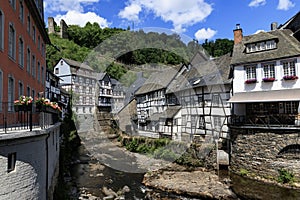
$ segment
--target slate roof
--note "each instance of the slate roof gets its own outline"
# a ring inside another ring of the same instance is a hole
[[[159,121],[159,119],[172,119],[178,112],[181,108],[181,106],[171,106],[167,108],[164,112],[160,113],[154,113],[154,114],[150,116],[151,121]]]
[[[246,64],[249,63],[265,61],[285,58],[292,57],[300,55],[300,47],[299,42],[296,38],[292,36],[293,32],[287,29],[278,29],[268,32],[262,32],[252,35],[248,36],[244,36],[242,40],[239,44],[235,44],[233,50],[233,54],[231,62],[232,65]],[[250,53],[246,53],[246,44],[250,43],[259,42],[268,39],[275,39],[278,41],[276,49],[262,51]]]
[[[65,58],[62,58],[66,63],[72,67],[78,68],[82,68],[87,70],[94,71],[91,67],[84,63],[83,63],[69,59]]]
[[[190,70],[177,77],[173,80],[168,88],[167,93],[171,93],[192,88],[208,85],[224,84],[232,82],[229,77],[230,73],[230,67],[231,57],[230,53],[204,62],[201,62],[191,66]]]
[[[150,76],[140,88],[136,91],[135,95],[139,95],[144,94],[149,92],[154,91],[160,90],[168,87],[169,83],[174,79],[177,74],[179,69],[182,66],[178,66],[174,67],[169,67],[165,69],[162,71],[152,73]]]

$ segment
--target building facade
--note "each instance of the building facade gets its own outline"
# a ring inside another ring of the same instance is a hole
[[[95,110],[96,100],[96,93],[97,75],[93,69],[87,65],[70,59],[62,58],[57,64],[54,68],[54,74],[60,78],[60,86],[65,90],[71,93],[73,100],[73,105],[72,109],[78,114],[93,114]]]
[[[137,117],[138,129],[139,135],[154,137],[159,137],[159,116],[165,111],[167,107],[166,98],[165,94],[168,87],[171,82],[179,72],[179,67],[172,68],[168,67],[161,71],[152,73],[149,78],[145,82],[135,93],[137,109]]]
[[[110,112],[112,108],[112,99],[113,95],[112,84],[111,80],[108,74],[106,73],[98,73],[97,76],[97,88],[98,92],[97,96],[98,96],[97,106],[99,111],[103,111]]]
[[[233,95],[229,101],[232,105],[233,111],[230,124],[232,149],[231,160],[231,170],[238,172],[243,169],[247,171],[262,177],[278,177],[278,171],[283,169],[293,173],[298,179],[300,174],[299,163],[299,153],[300,149],[298,141],[300,125],[299,120],[300,113],[299,104],[300,84],[299,80],[300,66],[300,44],[296,33],[288,27],[295,27],[290,23],[295,23],[294,19],[300,19],[296,17],[291,20],[281,28],[277,27],[276,23],[271,24],[272,29],[267,32],[261,32],[247,36],[243,36],[241,27],[238,24],[234,32],[234,44],[233,57],[231,62],[233,70]]]
[[[19,1],[13,0],[11,1],[3,1],[0,6],[0,77],[0,110],[7,109],[10,113],[13,109],[13,101],[23,95],[37,97],[39,93],[44,91],[45,86],[46,64],[46,44],[50,43],[43,21],[43,0],[35,1]],[[4,108],[2,103],[7,104]]]
[[[167,92],[167,100],[168,106],[166,115],[168,120],[166,121],[163,132],[168,133],[172,132],[172,137],[174,140],[187,141],[194,141],[195,139],[204,138],[218,139],[220,138],[229,139],[229,130],[227,124],[228,118],[231,112],[231,106],[227,101],[229,100],[231,91],[231,79],[229,79],[231,55],[227,54],[218,58],[200,62],[191,62],[191,64],[182,75],[173,80]]]

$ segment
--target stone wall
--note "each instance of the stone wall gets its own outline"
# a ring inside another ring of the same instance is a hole
[[[244,169],[256,176],[267,178],[273,178],[277,179],[278,175],[279,175],[278,170],[283,168],[291,172],[298,178],[300,178],[300,153],[284,154],[279,153],[285,148],[290,145],[296,145],[300,144],[300,133],[288,133],[284,131],[280,132],[267,130],[268,131],[254,131],[250,132],[245,130],[233,129],[231,133],[232,143],[232,149],[230,169],[235,172],[240,173],[240,169]]]

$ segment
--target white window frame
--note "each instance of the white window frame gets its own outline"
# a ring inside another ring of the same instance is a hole
[[[257,75],[256,77],[256,65],[248,65],[250,66],[245,66],[246,80],[255,79],[256,79]]]
[[[266,78],[275,78],[275,63],[264,63],[266,64],[262,64],[263,68],[263,77]]]
[[[296,61],[294,60],[289,60],[285,61],[282,61],[283,72],[284,76],[295,76],[296,74]]]

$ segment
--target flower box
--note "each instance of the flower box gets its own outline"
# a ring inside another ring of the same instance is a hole
[[[26,113],[28,111],[32,111],[32,103],[28,104],[15,104],[14,107],[15,112],[25,111]]]
[[[274,82],[275,80],[275,78],[273,77],[266,77],[262,79],[264,83],[265,82]]]
[[[245,81],[245,84],[250,84],[258,82],[257,81],[257,79],[249,79]]]
[[[286,80],[294,80],[298,79],[298,76],[294,75],[286,75],[288,76],[284,76],[283,79]]]

